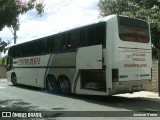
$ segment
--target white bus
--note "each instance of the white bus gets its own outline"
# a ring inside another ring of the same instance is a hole
[[[122,93],[130,93],[145,90],[150,90],[151,88],[152,55],[151,50],[151,42],[149,25],[144,21],[127,17],[116,15],[111,15],[102,19],[84,26],[78,27],[45,37],[31,41],[16,45],[10,47],[8,52],[7,67],[7,72],[8,80],[12,82],[14,85],[21,84],[43,88],[45,88],[53,92],[58,91],[62,92],[64,94],[71,94],[69,93],[92,95],[112,95]]]

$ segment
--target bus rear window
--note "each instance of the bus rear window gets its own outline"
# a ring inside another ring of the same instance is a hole
[[[119,16],[118,18],[119,24],[119,36],[121,40],[126,41],[134,42],[147,43],[149,42],[149,27],[147,23],[148,22],[145,22],[141,20],[131,18]]]

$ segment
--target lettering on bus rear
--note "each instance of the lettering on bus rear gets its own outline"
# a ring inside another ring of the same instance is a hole
[[[147,64],[124,64],[124,67],[147,67]]]
[[[144,52],[140,51],[142,52],[139,52],[135,51],[135,53],[132,49],[132,52],[123,51],[119,52],[119,61],[120,59],[119,63],[119,67],[124,68],[146,68],[150,67],[150,63],[149,60],[151,52],[150,54],[148,51]]]
[[[129,59],[133,62],[145,62],[146,58],[144,57],[146,56],[145,53],[131,53],[133,54],[128,54],[126,55],[126,59]],[[124,67],[147,67],[147,64],[141,63],[142,64],[138,64],[132,63],[134,64],[124,64]]]

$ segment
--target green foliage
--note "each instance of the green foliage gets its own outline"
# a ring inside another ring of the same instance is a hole
[[[0,65],[6,65],[6,60],[7,59],[4,58],[0,59]]]
[[[157,27],[159,31],[160,29],[160,18],[159,20],[160,12],[160,8],[159,4],[155,5],[151,6],[153,7],[144,6],[144,4],[138,4],[138,3],[127,0],[100,0],[99,2],[100,12],[100,16],[104,16],[108,15],[113,14],[123,15],[135,18],[137,18],[148,21],[148,22],[152,24],[151,25],[152,28]]]
[[[111,14],[115,14],[128,16],[134,18],[138,18],[147,21],[149,24],[150,22],[152,37],[152,44],[153,48],[158,49],[160,49],[160,14],[160,3],[157,2],[157,0],[122,0],[100,0],[99,3],[100,12],[100,16],[106,16]],[[157,58],[157,52],[154,52],[152,56]]]
[[[6,51],[5,47],[10,43],[3,40],[0,38],[0,53],[3,52],[5,53]]]
[[[42,2],[37,2],[40,0],[0,0],[0,30],[1,30],[6,26],[11,27],[15,26],[17,22],[17,18],[19,14],[23,14],[30,10],[34,9],[35,8],[40,16],[43,12],[43,10],[44,6]]]
[[[100,0],[99,3],[100,11],[100,15],[102,16],[106,16],[112,14],[117,14],[121,15],[123,12],[128,11],[133,11],[137,8],[135,6],[134,8],[131,2],[128,2],[128,0]]]
[[[2,65],[2,59],[0,59],[0,65]]]

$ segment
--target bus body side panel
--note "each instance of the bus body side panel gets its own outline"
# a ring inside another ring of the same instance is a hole
[[[54,53],[51,58],[49,65],[49,67],[47,71],[47,74],[45,75],[53,75],[56,79],[57,81],[60,76],[66,76],[69,80],[72,88],[73,84],[73,81],[76,70],[76,64],[75,66],[76,62],[75,64],[76,58],[76,53],[74,52],[68,52],[64,53]]]
[[[116,16],[113,17],[113,18],[107,21],[107,31],[106,35],[107,33],[106,38],[106,60],[105,58],[106,66],[106,85],[107,95],[109,95],[111,90],[113,89],[112,86],[113,88],[112,81],[112,73],[113,65],[117,64],[117,61],[115,59],[115,46],[117,43],[116,44],[115,39],[114,37],[116,33],[115,29],[117,28],[115,23],[117,22],[116,20]]]
[[[53,54],[50,61],[49,66],[52,67],[47,70],[47,75],[52,75],[58,80],[59,77],[62,76],[66,76],[70,80],[71,86],[71,92],[74,93],[78,94],[95,95],[106,95],[106,92],[102,91],[98,91],[86,89],[82,88],[82,81],[81,70],[87,69],[88,70],[91,70],[89,69],[88,69],[83,65],[78,67],[85,67],[82,69],[77,69],[75,68],[79,66],[76,66],[77,57],[76,59],[77,53],[75,52],[70,52],[66,53],[61,53]],[[89,48],[93,49],[88,51],[95,53],[94,54],[96,55],[95,50],[100,50],[101,52],[98,54],[102,54],[102,47],[101,45],[89,47]],[[86,59],[87,57],[83,55],[83,51],[82,50],[80,54]],[[94,59],[94,60],[89,57],[91,61],[92,60],[97,62],[100,62],[98,61]],[[93,67],[92,65],[87,66],[93,68]],[[80,56],[79,55],[79,59],[82,59]],[[101,56],[100,59],[102,58],[102,55],[99,56]],[[83,63],[85,64],[86,62],[84,61]],[[102,68],[102,63],[100,67]],[[97,48],[98,46],[98,49],[94,49]],[[97,67],[98,66],[94,66],[94,67]],[[87,53],[87,51],[84,52]],[[81,62],[79,60],[77,61]],[[89,53],[88,56],[90,55]],[[83,49],[82,47],[81,49]],[[85,47],[84,49],[86,49]],[[100,63],[96,63],[98,64]]]
[[[11,82],[11,74],[13,71],[14,70],[10,70],[8,71],[7,72],[7,81]]]
[[[44,86],[44,77],[46,73],[47,67],[47,65],[49,61],[49,56],[51,55],[43,55],[41,56],[37,56],[22,58],[13,59],[13,69],[12,73],[14,72],[16,75],[17,79],[17,83],[27,85],[39,87],[43,88]]]

